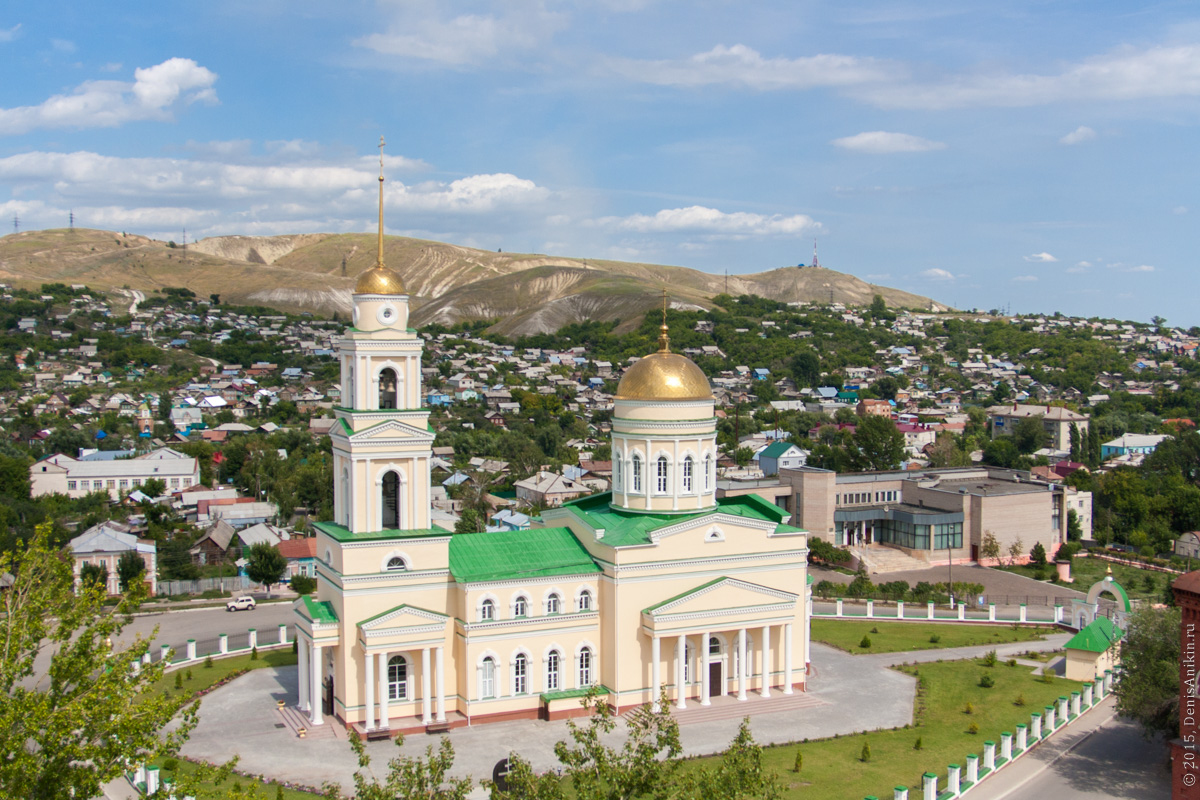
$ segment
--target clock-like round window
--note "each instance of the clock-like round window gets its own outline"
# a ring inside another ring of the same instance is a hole
[[[382,325],[389,326],[395,323],[398,318],[398,312],[394,305],[390,303],[385,303],[378,309],[377,318]]]

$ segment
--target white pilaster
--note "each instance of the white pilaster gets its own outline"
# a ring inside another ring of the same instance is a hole
[[[711,705],[710,696],[711,691],[710,678],[709,655],[709,648],[710,632],[704,631],[701,637],[701,644],[698,661],[701,672],[702,690],[700,703],[701,707]]]
[[[365,705],[367,714],[364,725],[366,731],[374,730],[376,713],[375,700],[374,655],[364,649],[365,667]]]
[[[427,646],[422,648],[421,655],[422,721],[426,725],[432,723],[431,702],[431,657],[430,648]]]
[[[676,680],[676,706],[680,709],[686,709],[686,687],[684,678],[685,672],[686,648],[686,638],[683,634],[677,637],[676,649],[676,666],[675,670]]]
[[[746,694],[746,687],[748,671],[747,658],[747,632],[745,628],[741,628],[738,634],[738,693],[737,700],[744,701],[747,699]]]
[[[298,706],[301,711],[309,711],[310,692],[308,684],[309,678],[309,642],[302,637],[298,637]]]
[[[784,627],[785,669],[785,679],[783,693],[790,696],[793,692],[793,623],[788,623]]]
[[[312,724],[315,726],[323,724],[322,705],[322,662],[321,649],[314,641],[311,657],[310,671],[311,691],[311,704],[310,713]]]
[[[445,682],[444,659],[444,648],[438,645],[435,649],[435,671],[436,693],[436,717],[437,721],[442,722],[446,721],[445,700],[445,693],[444,688]]]
[[[377,726],[380,730],[389,728],[389,701],[388,670],[387,661],[389,655],[385,652],[379,652],[377,656],[378,675],[379,705],[379,718]]]
[[[771,695],[770,689],[771,681],[771,667],[772,663],[770,641],[770,626],[764,625],[762,628],[762,667],[761,696],[768,699]]]
[[[661,676],[660,671],[661,649],[659,636],[655,633],[652,637],[652,708],[657,712],[660,707],[659,700],[661,692]]]

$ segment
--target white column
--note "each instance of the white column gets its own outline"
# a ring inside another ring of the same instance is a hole
[[[428,724],[432,722],[431,705],[431,655],[429,646],[422,648],[421,670],[422,712],[422,720],[423,724]]]
[[[686,709],[686,688],[684,679],[686,654],[686,636],[682,635],[677,637],[676,649],[676,667],[675,671],[676,681],[676,704],[678,709]]]
[[[771,669],[770,626],[764,625],[762,628],[762,649],[761,670],[762,674],[761,691],[761,696],[768,699],[771,695],[770,691],[771,677]]]
[[[709,659],[709,645],[710,633],[706,631],[702,633],[698,662],[701,673],[702,689],[700,705],[705,706],[710,705],[710,692],[711,694]]]
[[[311,693],[311,719],[314,726],[323,724],[322,709],[322,666],[321,647],[317,646],[314,641],[311,657],[310,669]]]
[[[804,639],[803,643],[805,654],[804,668],[806,676],[808,672],[808,666],[811,662],[811,623],[813,612],[813,602],[810,588],[807,592],[806,609],[806,613],[804,617],[803,632]]]
[[[661,681],[660,668],[661,652],[660,639],[656,633],[652,638],[652,708],[656,711],[660,709],[659,700],[661,689]]]
[[[746,687],[748,670],[747,665],[747,632],[745,628],[741,628],[738,634],[738,701],[746,701]]]
[[[436,718],[438,722],[442,722],[446,721],[445,701],[445,693],[444,689],[445,679],[443,646],[437,646],[435,649],[435,671],[436,693]]]
[[[364,724],[365,730],[370,731],[374,729],[376,713],[375,704],[375,692],[374,655],[364,649],[365,667],[365,706],[367,714]]]
[[[308,686],[309,676],[309,645],[307,640],[301,637],[298,641],[298,706],[300,710],[305,711],[309,710],[310,691]]]
[[[378,729],[389,729],[389,697],[388,674],[388,653],[384,652],[377,653],[379,708],[379,717],[377,725]]]
[[[785,679],[783,693],[787,695],[793,694],[793,623],[788,623],[784,627],[785,669]]]

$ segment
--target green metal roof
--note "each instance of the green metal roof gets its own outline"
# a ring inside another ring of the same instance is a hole
[[[1123,638],[1124,632],[1120,629],[1107,617],[1099,617],[1081,630],[1063,646],[1067,649],[1085,650],[1096,653],[1102,653],[1106,651]]]
[[[450,571],[457,582],[473,582],[591,573],[599,572],[600,568],[568,528],[557,527],[526,530],[455,535],[450,541],[449,552]]]
[[[593,691],[599,696],[609,695],[610,691],[608,688],[602,685],[597,685],[577,689],[556,691],[552,692],[542,693],[540,697],[544,701],[552,701],[584,697]]]
[[[435,615],[445,619],[449,616],[438,612],[406,604],[402,604],[394,607],[361,621],[358,625],[362,626],[398,611],[409,609]]]
[[[437,527],[418,529],[394,530],[385,530],[354,533],[344,526],[329,522],[317,522],[312,525],[322,532],[340,542],[441,537],[448,537],[452,535],[450,531]]]
[[[764,456],[771,458],[778,458],[794,446],[792,443],[785,441],[775,441],[760,452],[760,458]]]
[[[643,613],[649,613],[675,601],[719,583],[729,580],[728,577],[723,576],[711,580],[666,599],[652,606],[643,609]]]
[[[657,529],[715,513],[721,513],[777,523],[780,532],[804,532],[800,529],[780,524],[788,515],[785,511],[756,495],[720,498],[716,509],[690,513],[641,513],[622,510],[611,506],[611,493],[602,493],[581,498],[563,504],[562,508],[569,511],[594,528],[604,529],[603,544],[613,547],[644,545],[651,542],[650,533]]]
[[[302,598],[309,617],[313,622],[324,624],[334,624],[338,622],[337,617],[331,604],[327,601],[318,601],[306,594]]]

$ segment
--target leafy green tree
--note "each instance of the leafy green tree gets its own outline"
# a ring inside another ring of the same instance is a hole
[[[128,591],[131,586],[139,582],[146,571],[146,564],[140,554],[131,550],[123,553],[118,559],[116,568],[122,593]]]
[[[465,800],[475,785],[471,778],[452,779],[447,776],[454,762],[454,749],[450,741],[443,737],[435,753],[433,744],[426,746],[424,758],[397,755],[388,762],[388,771],[385,777],[379,779],[370,768],[371,760],[362,741],[356,736],[351,736],[348,741],[357,758],[359,768],[354,775],[354,792],[346,796],[338,784],[326,784],[324,797],[328,800],[416,800]],[[395,743],[397,747],[403,746],[404,736],[396,736]]]
[[[1148,738],[1160,734],[1170,737],[1177,735],[1179,727],[1179,674],[1181,614],[1178,608],[1162,609],[1142,607],[1128,617],[1126,634],[1121,644],[1121,663],[1114,688],[1118,712],[1137,721]]]
[[[146,481],[141,485],[140,490],[142,493],[151,498],[156,498],[162,496],[166,491],[166,483],[161,479],[153,478]]]
[[[792,377],[796,384],[797,388],[803,388],[815,386],[820,382],[821,374],[821,366],[820,357],[816,351],[810,348],[801,348],[792,356],[790,364]]]
[[[1031,563],[1037,566],[1044,566],[1047,562],[1047,556],[1045,548],[1041,542],[1037,542],[1030,551]]]
[[[102,564],[88,562],[82,565],[80,572],[80,582],[83,587],[90,588],[95,588],[106,591],[106,587],[108,578],[108,569]]]
[[[716,765],[681,773],[678,787],[674,796],[680,800],[710,800],[717,797],[726,800],[747,800],[758,798],[774,800],[782,796],[782,787],[777,775],[763,765],[763,749],[754,739],[749,727],[749,718],[744,718],[729,748],[722,753]],[[799,773],[802,761],[798,750],[793,770]]]
[[[302,574],[298,574],[293,576],[290,582],[291,589],[299,595],[306,595],[311,594],[317,590],[317,582],[316,578]]]
[[[1012,438],[1021,454],[1029,454],[1046,446],[1048,436],[1043,426],[1043,419],[1041,415],[1023,417],[1017,424],[1013,433]]]
[[[889,317],[886,303],[884,299],[880,294],[875,294],[868,310],[869,316],[873,319],[879,320]]]
[[[1078,514],[1074,509],[1069,509],[1068,512],[1067,526],[1068,542],[1075,542],[1080,541],[1082,537],[1082,529]]]
[[[890,418],[879,416],[869,416],[859,421],[852,438],[852,449],[850,455],[850,462],[855,469],[864,471],[893,470],[898,468],[905,455],[905,443],[904,436]]]
[[[126,647],[114,646],[145,593],[138,583],[114,610],[104,607],[104,589],[86,584],[75,594],[72,565],[49,545],[50,525],[40,525],[29,543],[17,552],[0,555],[0,569],[13,573],[13,585],[0,598],[0,728],[0,793],[7,797],[52,800],[100,796],[102,784],[120,776],[128,766],[175,754],[194,726],[196,708],[185,695],[148,691],[163,674],[164,661],[151,663],[134,672],[133,666],[148,650],[150,640],[139,637]],[[182,712],[178,726],[167,732],[166,726]]]
[[[455,525],[454,532],[459,534],[476,533],[482,532],[483,528],[482,519],[480,514],[475,508],[464,508],[459,519]]]
[[[994,560],[999,558],[1001,550],[997,537],[990,531],[985,531],[982,538],[980,554],[983,559]]]
[[[271,585],[280,582],[287,569],[287,561],[277,548],[266,542],[258,542],[251,545],[246,552],[246,574],[252,581],[262,584],[266,587],[269,597]]]

